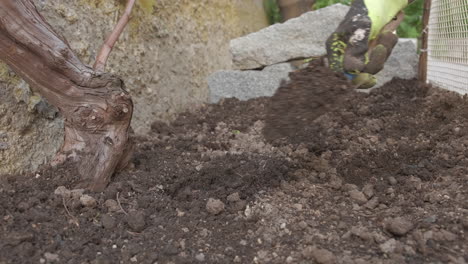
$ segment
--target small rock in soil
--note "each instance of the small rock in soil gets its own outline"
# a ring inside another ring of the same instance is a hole
[[[115,227],[116,225],[116,220],[112,216],[108,214],[104,214],[101,218],[101,222],[103,227],[107,229],[111,229]]]
[[[132,212],[129,212],[129,214],[127,217],[127,222],[129,226],[132,230],[136,232],[140,232],[144,230],[146,226],[145,216],[144,212],[140,211],[136,211]]]
[[[217,199],[209,198],[207,203],[206,206],[207,211],[211,214],[215,215],[220,214],[223,210],[224,212],[225,207],[224,203],[221,200]]]
[[[196,258],[196,260],[200,262],[204,262],[205,260],[205,255],[202,253],[198,253],[200,254],[197,254],[195,258]]]
[[[48,263],[49,262],[58,262],[59,260],[59,255],[47,252],[44,255],[44,256]]]
[[[105,201],[105,205],[107,208],[109,212],[116,212],[120,210],[120,205],[119,207],[118,202],[112,199],[109,199]]]
[[[388,180],[391,186],[392,185],[396,185],[398,183],[395,177],[392,176],[388,178]]]
[[[397,218],[390,219],[386,221],[385,225],[385,229],[391,233],[398,236],[402,236],[406,234],[413,228],[413,224],[409,221],[401,217],[397,217]]]
[[[349,193],[350,196],[357,204],[362,205],[364,204],[368,201],[365,195],[361,192],[357,190],[350,190]]]
[[[88,195],[84,195],[80,197],[80,201],[83,206],[88,207],[95,207],[97,204],[97,200],[92,197]]]

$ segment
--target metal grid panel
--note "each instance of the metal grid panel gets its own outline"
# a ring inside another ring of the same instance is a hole
[[[432,3],[428,28],[429,32],[428,37],[428,60],[427,77],[428,81],[438,86],[464,94],[468,93],[468,0],[432,0]]]

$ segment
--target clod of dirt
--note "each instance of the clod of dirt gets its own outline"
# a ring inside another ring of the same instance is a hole
[[[116,222],[115,218],[108,214],[103,214],[101,218],[101,223],[104,228],[108,229],[112,229],[116,226]]]
[[[69,190],[64,186],[60,186],[55,189],[54,194],[64,198],[66,199],[70,197],[71,195],[71,191]]]
[[[354,201],[359,205],[363,205],[363,204],[367,203],[368,200],[364,194],[364,193],[357,190],[350,190],[349,192],[350,198]]]
[[[387,241],[379,246],[382,252],[387,254],[392,253],[394,252],[397,247],[397,242],[394,238],[387,240]]]
[[[136,232],[140,232],[144,230],[146,226],[146,224],[145,215],[143,211],[136,211],[132,212],[129,212],[129,214],[127,217],[127,222],[129,226],[132,230]]]
[[[206,209],[210,214],[217,215],[224,211],[225,209],[225,205],[221,200],[212,198],[209,198],[207,203],[206,205]]]
[[[369,199],[373,197],[375,193],[374,190],[374,186],[372,184],[369,184],[365,185],[363,189],[362,190],[362,191],[367,198]]]
[[[385,224],[385,229],[389,232],[397,236],[402,236],[406,234],[411,230],[412,230],[414,226],[413,223],[402,217],[396,217],[398,218],[388,219]]]
[[[236,192],[231,194],[227,197],[227,200],[230,202],[236,202],[240,200],[240,196],[238,192]]]
[[[329,251],[325,249],[319,249],[315,247],[311,246],[310,246],[306,248],[305,248],[302,253],[305,258],[310,259],[314,259],[316,263],[321,264],[332,264],[336,263],[336,259],[332,252]]]
[[[85,190],[83,189],[74,189],[70,191],[71,195],[72,198],[75,199],[80,199],[83,194]]]
[[[84,195],[80,197],[80,201],[83,206],[86,207],[91,207],[91,208],[96,206],[97,204],[97,203],[96,199],[88,195]]]
[[[118,206],[118,202],[112,199],[109,199],[105,201],[105,205],[107,208],[109,212],[117,212],[117,211],[121,210],[119,204]]]
[[[305,68],[290,74],[290,82],[283,83],[273,96],[270,103],[263,132],[267,139],[273,141],[281,138],[285,138],[292,143],[308,142],[311,135],[311,125],[315,119],[326,113],[342,107],[343,103],[349,98],[349,94],[354,91],[347,80],[342,74],[336,73],[327,67],[321,65],[320,59],[313,61]]]

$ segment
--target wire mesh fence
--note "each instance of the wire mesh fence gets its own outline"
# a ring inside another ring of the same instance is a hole
[[[464,94],[468,93],[468,0],[432,0],[430,15],[428,26],[428,43],[427,80],[437,86]]]

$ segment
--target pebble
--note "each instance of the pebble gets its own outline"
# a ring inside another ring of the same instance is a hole
[[[358,205],[362,205],[364,204],[368,201],[365,195],[361,192],[357,190],[351,190],[348,192],[352,200],[353,199]]]
[[[120,205],[119,207],[118,202],[112,199],[109,199],[105,201],[105,205],[107,208],[109,212],[115,212],[120,211]]]
[[[302,229],[306,229],[308,226],[308,224],[304,221],[302,221],[298,223],[298,226]]]
[[[57,254],[55,254],[47,252],[44,255],[44,256],[48,263],[49,262],[58,262],[59,260],[59,255]]]
[[[209,198],[207,203],[206,205],[206,209],[210,214],[217,215],[224,211],[225,210],[225,206],[223,202],[221,200],[217,199]]]
[[[233,193],[228,196],[227,195],[227,200],[230,202],[235,202],[240,201],[240,196],[238,192],[234,192],[236,193]]]
[[[392,176],[388,178],[388,180],[391,186],[392,185],[396,185],[398,183],[395,177]]]
[[[135,212],[130,212],[128,216],[127,217],[127,222],[131,229],[136,232],[140,232],[144,230],[146,226],[145,215],[143,211],[133,211]]]
[[[101,223],[104,228],[109,229],[113,229],[116,225],[116,220],[112,216],[108,214],[103,214],[101,218]]]
[[[98,204],[97,203],[96,199],[88,195],[84,195],[80,197],[80,201],[83,206],[88,207],[94,207]]]
[[[386,221],[385,225],[385,229],[389,232],[397,236],[402,236],[406,234],[412,229],[413,229],[413,224],[409,221],[408,220],[401,217],[397,217],[397,218],[390,219]]]
[[[296,210],[301,211],[302,211],[303,207],[303,205],[301,204],[297,204],[299,203],[293,205],[293,206]]]
[[[205,255],[202,253],[198,253],[200,254],[197,254],[195,258],[196,258],[196,260],[200,262],[204,262],[205,260]]]

